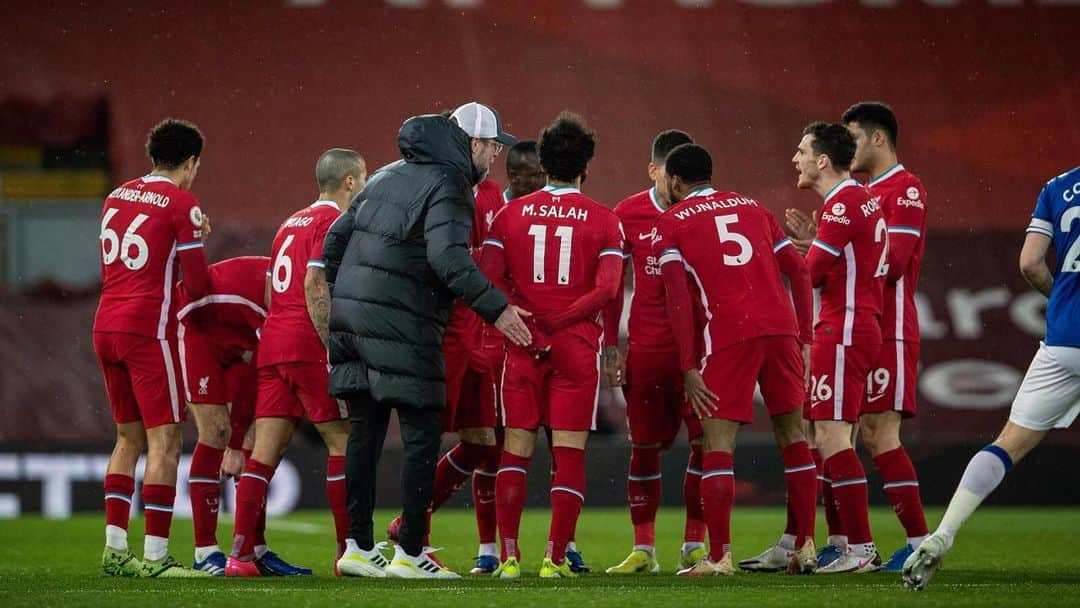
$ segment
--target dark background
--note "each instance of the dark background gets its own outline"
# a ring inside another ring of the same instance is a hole
[[[919,301],[923,333],[920,415],[904,427],[928,502],[945,501],[971,451],[990,440],[1007,417],[1007,408],[1041,334],[1044,299],[1028,290],[1016,270],[1016,258],[1036,194],[1047,179],[1078,164],[1080,145],[1080,2],[847,2],[682,2],[663,0],[508,2],[489,0],[126,3],[125,1],[0,3],[0,295],[0,492],[16,493],[25,512],[40,507],[41,486],[24,462],[27,453],[106,454],[113,430],[89,338],[98,282],[95,254],[101,198],[111,187],[148,171],[143,145],[148,128],[167,115],[199,123],[208,140],[194,192],[214,222],[210,260],[244,254],[266,254],[278,222],[314,197],[313,162],[326,147],[351,147],[363,153],[371,170],[396,158],[395,134],[403,118],[477,99],[498,108],[510,133],[531,138],[561,109],[583,114],[600,136],[585,193],[611,205],[649,185],[645,172],[651,139],[659,129],[677,127],[688,131],[713,153],[717,186],[747,193],[780,214],[785,207],[816,208],[817,196],[795,188],[791,157],[805,122],[836,119],[855,100],[878,99],[892,104],[900,118],[899,159],[926,184],[929,201],[929,234]],[[1074,430],[1055,434],[1003,487],[999,500],[1010,502],[1080,502],[1075,485],[1052,482],[1080,452]],[[621,399],[603,389],[605,433],[593,438],[589,504],[622,504],[626,443]],[[779,503],[782,477],[766,424],[757,423],[744,433],[739,454],[741,500]],[[302,437],[291,455],[312,491],[302,493],[306,505],[322,501],[320,456]],[[90,457],[73,496],[77,508],[95,508],[99,461]],[[665,459],[673,499],[682,452]],[[392,502],[395,492],[387,487],[379,502]]]

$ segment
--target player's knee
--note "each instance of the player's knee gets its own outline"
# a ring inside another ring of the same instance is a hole
[[[147,434],[147,461],[162,463],[178,462],[182,447],[182,439],[178,424],[174,424],[156,428]]]
[[[141,453],[146,449],[147,441],[145,430],[141,428],[129,428],[131,425],[121,425],[118,429],[116,439],[116,447],[125,452]]]
[[[316,427],[322,437],[330,455],[333,456],[340,456],[344,455],[346,450],[350,428],[350,423],[344,420],[317,424]]]
[[[774,435],[777,443],[780,448],[785,448],[790,445],[807,440],[800,425],[795,424],[786,426],[778,426],[774,428]]]
[[[899,430],[899,421],[893,421],[889,418],[876,416],[864,416],[860,421],[860,436],[863,443],[871,454],[875,456],[900,447]]]
[[[231,428],[228,423],[222,424],[216,421],[215,423],[206,425],[198,429],[198,441],[207,446],[217,449],[223,449],[227,446],[231,436]]]
[[[496,445],[496,438],[494,429],[490,428],[466,428],[460,430],[458,434],[461,441],[469,444],[485,446],[492,446]]]
[[[507,428],[504,433],[504,450],[517,456],[526,457],[532,457],[536,439],[536,433],[523,429]]]

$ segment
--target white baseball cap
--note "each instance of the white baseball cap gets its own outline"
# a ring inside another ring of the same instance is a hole
[[[469,102],[457,108],[451,115],[451,119],[472,138],[483,139],[494,139],[504,145],[511,146],[517,143],[517,138],[503,131],[501,122],[498,114],[492,107],[476,102]]]

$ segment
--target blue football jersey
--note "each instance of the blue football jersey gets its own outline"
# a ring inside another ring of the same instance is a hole
[[[1080,347],[1080,166],[1048,181],[1039,195],[1031,221],[1027,231],[1045,235],[1051,238],[1055,252],[1056,263],[1053,273],[1054,280],[1046,313],[1047,323],[1045,343],[1050,346]]]

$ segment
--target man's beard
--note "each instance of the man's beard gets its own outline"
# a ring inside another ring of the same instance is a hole
[[[490,167],[486,168],[480,168],[474,164],[474,168],[475,168],[478,175],[478,183],[483,181],[487,178],[490,171]]]

